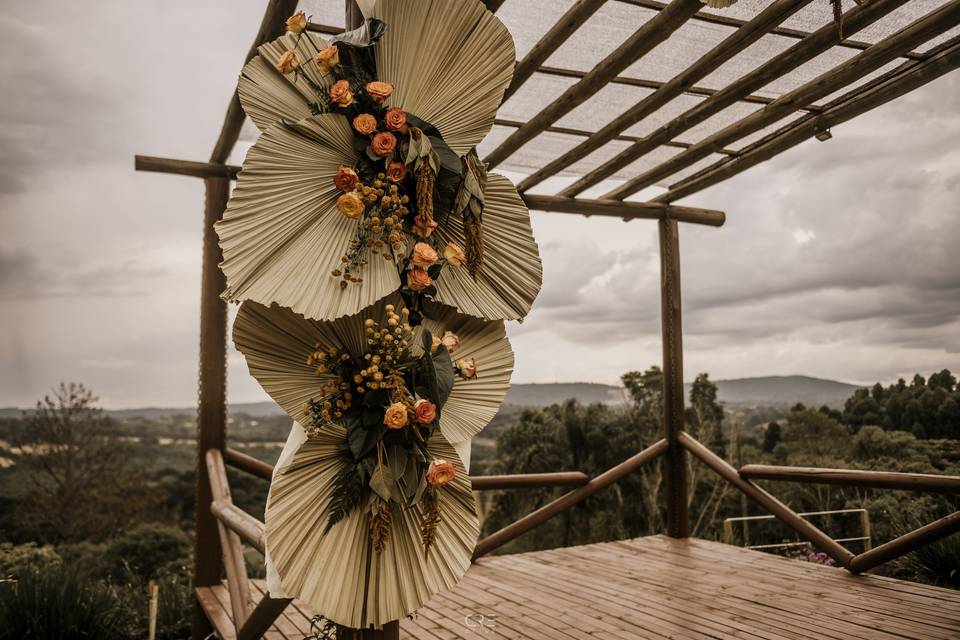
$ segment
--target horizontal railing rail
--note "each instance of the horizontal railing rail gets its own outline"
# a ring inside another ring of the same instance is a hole
[[[742,466],[739,470],[739,475],[744,478],[849,486],[944,493],[960,493],[960,477],[939,475],[863,470],[855,470],[751,464]]]
[[[776,519],[775,515],[756,515],[724,518],[723,524],[723,543],[734,544],[733,523],[739,522],[744,524],[744,548],[759,550],[765,549],[786,548],[801,546],[809,546],[811,542],[786,542],[756,545],[749,544],[747,529],[748,523]],[[843,509],[796,513],[803,518],[831,515],[837,515],[858,514],[863,535],[856,537],[834,538],[834,542],[840,543],[849,542],[862,542],[864,551],[872,548],[872,539],[869,512],[863,508]]]

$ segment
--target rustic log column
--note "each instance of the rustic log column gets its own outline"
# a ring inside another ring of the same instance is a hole
[[[665,438],[668,444],[668,450],[664,457],[664,484],[667,507],[667,534],[672,537],[687,537],[689,533],[687,496],[686,455],[678,440],[678,435],[684,431],[684,402],[680,268],[678,222],[665,216],[658,222],[659,234],[661,286],[661,323],[663,358],[662,368],[663,378],[662,416]]]
[[[230,180],[226,178],[206,178],[206,183],[201,284],[200,327],[199,401],[197,421],[196,476],[194,580],[195,586],[208,586],[218,584],[221,578],[221,548],[216,520],[210,512],[212,497],[204,454],[209,448],[222,449],[225,445],[226,407],[226,334],[227,312],[226,304],[219,297],[225,286],[224,277],[218,266],[222,258],[213,224],[222,217],[229,195]],[[213,630],[199,604],[195,603],[192,633],[194,640],[205,638]]]

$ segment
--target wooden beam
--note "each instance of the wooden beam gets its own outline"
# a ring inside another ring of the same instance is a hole
[[[581,486],[591,481],[588,475],[581,471],[568,472],[538,473],[532,474],[510,474],[486,476],[471,476],[472,489],[476,491],[490,490],[519,489],[543,487],[570,486]]]
[[[681,284],[678,224],[676,220],[662,219],[658,223],[661,293],[662,390],[662,427],[668,447],[663,460],[664,472],[663,479],[667,516],[666,534],[675,538],[689,537],[688,504],[688,484],[685,453],[678,439],[684,431],[684,405]]]
[[[819,116],[809,116],[785,126],[743,149],[730,161],[720,161],[670,186],[669,191],[653,199],[659,202],[671,202],[702,190],[738,174],[787,150],[827,130],[908,93],[941,76],[960,67],[960,40],[954,38],[930,58],[922,62],[908,62],[889,73],[832,101]]]
[[[682,222],[715,226],[722,226],[725,221],[725,214],[721,211],[708,209],[642,202],[589,199],[578,199],[558,196],[523,193],[521,197],[530,209],[552,212],[617,217],[624,220],[641,219],[660,219],[664,217]],[[175,159],[150,157],[148,162],[138,163],[142,170],[200,177],[214,173],[218,175],[228,175],[235,178],[242,167],[231,165],[214,165]]]
[[[224,448],[223,453],[224,462],[229,465],[256,476],[269,481],[272,477],[274,466],[232,448]]]
[[[200,352],[199,357],[197,435],[195,497],[195,520],[193,570],[195,587],[211,586],[220,583],[222,552],[217,523],[207,509],[212,500],[209,475],[204,455],[205,450],[222,448],[225,444],[226,420],[226,352],[227,306],[219,297],[225,286],[225,279],[218,266],[222,258],[214,225],[223,215],[229,196],[229,180],[222,178],[206,178],[205,183],[205,202],[203,226],[200,307]],[[209,632],[210,625],[200,605],[196,602],[193,617],[192,636],[194,640],[205,637]]]
[[[852,559],[849,567],[852,572],[859,573],[867,571],[886,562],[911,552],[949,536],[960,532],[960,510],[936,521],[858,555]]]
[[[739,474],[742,478],[807,483],[917,491],[954,494],[960,492],[960,476],[950,476],[926,474],[856,470],[750,464],[739,468]]]
[[[523,192],[597,150],[630,127],[652,114],[682,93],[696,82],[706,77],[730,59],[763,37],[770,29],[809,4],[813,0],[776,0],[760,13],[655,91],[610,122],[586,140],[520,182],[518,189]]]
[[[746,21],[720,13],[714,13],[703,11],[694,16],[694,20],[737,28],[744,25]],[[777,27],[770,30],[771,34],[799,40],[808,37],[811,32],[785,27]],[[659,10],[665,7],[665,3],[654,0],[617,0],[624,3],[651,9]],[[872,45],[868,42],[845,39],[837,44],[841,47],[862,50]],[[924,59],[925,54],[918,52],[908,52],[903,57],[919,60]],[[844,23],[844,33],[854,33],[847,30]],[[858,5],[863,3],[862,0],[855,0]]]
[[[487,9],[495,14],[505,1],[506,0],[482,0]]]
[[[702,5],[700,0],[674,0],[666,8],[645,23],[615,50],[601,61],[578,83],[570,87],[560,96],[528,122],[505,140],[484,159],[491,168],[495,167],[526,143],[567,113],[590,98],[613,78],[669,37],[671,33],[688,20]]]
[[[224,501],[214,501],[210,506],[210,511],[225,527],[239,536],[241,540],[253,547],[263,555],[265,551],[265,529],[264,524],[232,503]]]
[[[666,440],[660,440],[623,462],[592,479],[587,484],[572,491],[541,507],[535,511],[479,541],[473,555],[474,559],[484,556],[501,546],[540,525],[561,512],[572,507],[585,499],[643,466],[655,460],[665,452],[668,446]]]
[[[268,0],[267,6],[257,34],[244,60],[244,65],[256,55],[258,47],[262,44],[278,37],[284,33],[286,19],[296,11],[297,0]],[[238,138],[245,116],[236,89],[231,98],[220,133],[210,157],[210,163],[224,163],[228,158]]]
[[[187,161],[151,156],[135,155],[135,171],[168,173],[203,178],[218,178],[235,179],[239,167],[219,163]]]
[[[530,209],[552,212],[578,214],[588,216],[594,215],[618,217],[624,220],[639,219],[661,219],[666,218],[682,222],[721,227],[725,221],[725,214],[721,211],[688,207],[673,207],[663,208],[643,202],[628,202],[594,199],[579,199],[550,195],[541,195],[525,193],[520,195]]]
[[[735,468],[707,448],[687,433],[681,433],[679,439],[684,448],[749,497],[757,502],[778,519],[810,542],[816,547],[831,557],[840,565],[848,568],[854,555],[806,520],[802,518],[781,501],[753,483],[740,477]]]
[[[557,21],[537,43],[532,47],[524,58],[516,63],[512,80],[505,92],[503,99],[504,103],[522,85],[529,79],[566,40],[604,4],[607,0],[577,0]]]
[[[842,64],[778,98],[762,109],[724,128],[657,166],[631,179],[603,196],[607,198],[622,199],[709,156],[713,150],[730,144],[760,130],[797,111],[798,106],[814,102],[864,77],[895,59],[903,52],[928,41],[960,23],[960,0],[953,0],[914,22],[902,30],[870,47]]]
[[[283,613],[292,600],[288,598],[272,598],[265,593],[241,628],[238,624],[237,640],[258,640],[263,637],[274,623]]]
[[[251,601],[249,589],[249,583],[239,535],[226,528],[222,522],[218,520],[218,527],[224,565],[234,618],[235,625],[238,629],[243,625],[248,615]],[[205,456],[213,499],[211,504],[218,503],[232,504],[230,490],[223,459],[219,449],[208,449]]]
[[[643,141],[633,145],[602,164],[562,191],[562,195],[573,196],[611,176],[624,167],[730,106],[746,95],[753,93],[778,78],[790,72],[836,45],[838,41],[837,27],[830,23],[722,89],[713,96],[689,109],[645,137]],[[847,33],[854,33],[877,21],[904,3],[908,0],[876,0],[866,5],[855,7],[844,16],[844,28]]]

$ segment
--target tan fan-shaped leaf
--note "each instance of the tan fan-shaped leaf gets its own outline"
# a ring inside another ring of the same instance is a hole
[[[371,547],[368,510],[355,510],[324,535],[335,477],[346,462],[341,448],[346,435],[345,428],[330,426],[302,444],[286,467],[279,471],[272,481],[266,517],[267,550],[281,580],[283,594],[303,600],[312,610],[337,623],[353,628],[365,628],[404,618],[437,593],[452,588],[466,573],[480,529],[469,477],[452,446],[438,433],[431,438],[427,449],[433,457],[455,463],[456,479],[439,489],[441,521],[429,553],[425,553],[421,540],[422,504],[405,510],[391,502],[392,528],[385,548],[379,556]]]
[[[394,92],[387,104],[398,106],[437,127],[446,143],[461,156],[480,143],[490,130],[504,92],[512,77],[515,58],[513,40],[507,28],[478,0],[378,0],[371,16],[385,22],[388,29],[376,46],[378,79],[394,84]]]
[[[242,70],[238,84],[238,95],[245,112],[261,131],[265,131],[272,125],[280,121],[297,122],[312,115],[308,105],[317,102],[317,90],[326,91],[333,81],[332,75],[323,73],[313,61],[313,56],[328,45],[324,40],[306,32],[298,36],[290,33],[259,46],[259,53]],[[300,62],[300,73],[281,74],[276,67],[281,56],[288,50],[295,51]]]
[[[528,210],[510,181],[501,175],[490,174],[484,191],[485,203],[483,210],[484,260],[477,277],[473,278],[465,268],[446,267],[436,281],[438,302],[456,307],[463,313],[489,319],[521,319],[528,313],[542,285],[542,266],[536,242],[533,236]],[[456,216],[450,216],[442,219],[436,233],[438,246],[442,247],[449,241],[464,247],[466,243],[464,221]]]
[[[221,267],[227,279],[227,288],[222,297],[231,301],[253,300],[265,304],[278,303],[310,318],[330,319],[356,312],[398,288],[400,284],[396,266],[365,248],[369,264],[363,271],[363,283],[340,288],[341,279],[331,276],[356,234],[358,222],[345,217],[336,210],[337,189],[332,181],[340,164],[352,166],[357,159],[351,128],[345,117],[333,114],[323,114],[305,119],[296,124],[280,123],[264,132],[248,153],[223,219],[216,227],[224,257]]]
[[[404,307],[402,298],[395,293],[358,314],[329,322],[307,320],[288,309],[276,306],[268,307],[249,302],[243,303],[234,324],[233,336],[236,347],[245,357],[251,374],[271,397],[295,420],[303,419],[303,404],[318,396],[326,376],[316,376],[315,367],[307,364],[305,356],[315,350],[315,346],[344,348],[357,357],[366,351],[365,319],[372,318],[379,321],[385,316],[384,305],[393,303],[398,310]],[[461,343],[451,356],[455,358],[476,358],[479,373],[476,379],[465,380],[457,376],[448,400],[442,407],[440,426],[445,437],[454,444],[467,440],[485,427],[498,411],[508,390],[514,358],[501,321],[488,322],[460,314],[449,308],[441,308],[435,319],[425,319],[424,327],[418,328],[414,340],[414,353],[420,353],[419,332],[426,328],[439,337],[448,329],[460,337]]]

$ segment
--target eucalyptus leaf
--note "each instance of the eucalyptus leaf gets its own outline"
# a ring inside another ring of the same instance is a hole
[[[385,465],[378,465],[374,471],[369,484],[370,488],[385,501],[390,500],[392,491],[391,486],[394,482],[394,478],[389,468]]]

